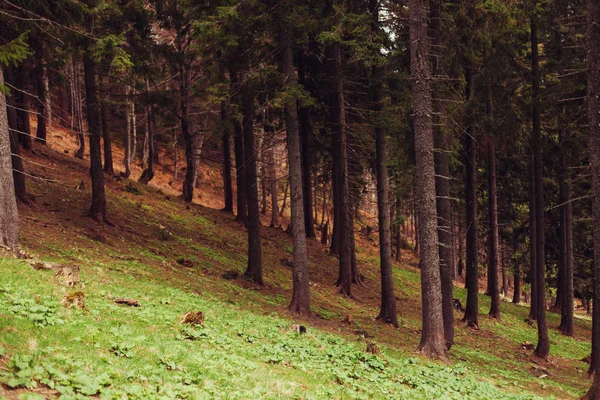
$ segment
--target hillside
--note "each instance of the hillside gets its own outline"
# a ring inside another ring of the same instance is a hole
[[[35,198],[32,204],[20,207],[22,245],[30,259],[20,260],[5,258],[0,261],[0,394],[7,398],[193,398],[338,398],[483,399],[552,397],[571,398],[581,396],[589,386],[582,359],[589,354],[590,319],[577,318],[575,339],[563,338],[556,330],[560,316],[548,313],[552,353],[549,362],[538,361],[523,343],[536,341],[536,328],[524,322],[528,308],[503,302],[501,322],[481,317],[481,330],[466,329],[460,322],[461,313],[456,311],[456,340],[447,365],[422,358],[415,352],[420,336],[420,281],[415,256],[406,251],[395,270],[400,326],[397,330],[375,320],[379,295],[377,246],[361,237],[358,258],[366,286],[356,288],[353,300],[339,296],[334,285],[338,264],[317,241],[309,241],[310,270],[313,318],[294,319],[285,310],[291,295],[291,238],[280,229],[262,227],[263,262],[266,285],[263,289],[239,278],[245,267],[246,233],[231,215],[219,211],[218,172],[208,164],[203,165],[207,179],[196,204],[188,210],[177,194],[180,185],[169,186],[170,165],[159,166],[157,177],[149,187],[118,178],[107,178],[108,217],[114,226],[100,225],[84,216],[91,195],[87,162],[74,159],[69,133],[54,130],[49,139],[49,149],[36,145],[34,153],[24,154],[27,173],[40,179],[28,178],[28,190]],[[182,314],[199,310],[205,315],[202,328],[181,324]],[[58,271],[65,265],[71,270],[80,270],[80,283],[67,287]],[[85,298],[85,309],[60,305],[66,294],[81,292]],[[139,301],[140,308],[115,303],[115,297]],[[481,295],[480,312],[489,310],[489,297]],[[382,354],[366,353],[368,343],[376,343]],[[464,303],[466,292],[457,286],[454,295]],[[307,326],[307,334],[297,334],[292,324]],[[44,269],[37,260],[49,261]]]

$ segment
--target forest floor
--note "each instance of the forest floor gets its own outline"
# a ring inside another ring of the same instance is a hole
[[[536,343],[536,327],[525,322],[529,308],[502,301],[502,320],[488,319],[489,297],[480,295],[480,330],[467,329],[460,321],[462,313],[455,311],[456,337],[447,363],[428,360],[415,351],[420,338],[421,306],[418,261],[410,251],[404,252],[394,271],[400,325],[397,329],[373,319],[378,313],[379,281],[377,241],[359,236],[358,263],[365,280],[364,287],[353,287],[354,299],[339,296],[334,285],[338,263],[318,241],[309,240],[310,273],[313,317],[296,318],[285,311],[291,295],[291,238],[280,229],[262,227],[262,240],[265,287],[259,287],[241,278],[246,262],[246,232],[229,214],[219,211],[219,170],[209,163],[203,165],[202,197],[188,209],[177,194],[180,186],[170,187],[172,168],[166,164],[157,167],[157,177],[149,187],[119,178],[106,177],[108,217],[114,226],[98,224],[85,216],[91,194],[87,161],[73,159],[74,140],[64,131],[52,130],[48,147],[34,145],[34,151],[23,154],[27,173],[40,179],[28,178],[28,190],[36,199],[29,205],[21,206],[21,245],[31,259],[0,258],[0,398],[213,398],[242,399],[269,398],[407,399],[460,398],[484,399],[552,397],[562,399],[581,397],[589,385],[583,358],[590,354],[590,318],[576,318],[576,338],[566,338],[558,333],[559,314],[548,312],[551,346],[549,361],[537,359],[525,342]],[[201,310],[205,323],[196,327],[180,323],[183,314]],[[140,308],[114,302],[118,298],[137,300]],[[454,296],[465,303],[466,291],[457,285]],[[84,299],[85,308],[67,307],[68,301]],[[380,355],[366,352],[368,341],[378,345]],[[292,324],[306,325],[307,334],[298,334]],[[117,152],[115,166],[123,156]]]

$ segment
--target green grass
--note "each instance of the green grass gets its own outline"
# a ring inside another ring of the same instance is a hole
[[[104,265],[91,263],[82,267],[87,310],[66,309],[59,304],[64,292],[72,291],[59,286],[51,271],[34,271],[29,265],[15,260],[0,260],[0,322],[1,352],[7,364],[0,378],[7,386],[33,388],[43,385],[57,390],[65,400],[95,395],[105,398],[224,398],[233,399],[266,398],[342,398],[363,399],[412,398],[416,399],[449,398],[499,399],[504,398],[534,398],[527,393],[515,394],[498,389],[488,382],[482,381],[463,363],[447,365],[422,361],[383,346],[382,357],[366,353],[364,341],[354,342],[309,326],[307,335],[299,335],[289,328],[293,321],[263,311],[260,306],[254,310],[221,300],[210,292],[199,295],[179,289],[160,279],[138,278],[118,270],[107,271]],[[179,322],[181,314],[200,309],[205,315],[205,326],[196,328],[184,327]],[[139,300],[143,307],[135,308],[113,304],[112,297],[127,297]],[[130,273],[145,268],[136,262],[123,262],[122,269]],[[273,298],[280,304],[286,299],[282,297]]]

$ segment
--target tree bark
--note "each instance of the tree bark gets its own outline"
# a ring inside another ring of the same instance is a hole
[[[600,46],[600,3],[596,0],[587,0],[587,82],[588,117],[591,170],[591,178],[593,198],[592,202],[593,220],[592,226],[594,255],[593,261],[594,285],[592,335],[592,350],[590,367],[588,372],[594,375],[594,383],[584,398],[591,399],[600,399],[600,54],[598,50]]]
[[[29,104],[28,95],[24,92],[27,87],[27,77],[29,72],[24,63],[16,68],[16,86],[18,89],[15,94],[15,98],[17,107],[19,141],[21,145],[24,149],[30,149],[32,145],[32,138],[30,125]]]
[[[259,285],[263,285],[262,267],[261,230],[260,214],[258,196],[257,169],[255,146],[254,123],[254,94],[252,89],[248,83],[243,86],[243,133],[245,168],[245,184],[247,202],[248,222],[248,261],[247,268],[244,274],[247,278]]]
[[[374,114],[374,123],[376,155],[377,205],[378,212],[380,265],[381,281],[381,294],[380,311],[377,318],[396,327],[398,323],[396,308],[396,301],[393,282],[393,267],[391,249],[392,245],[391,238],[390,195],[387,162],[386,132],[383,122],[383,89],[384,69],[374,65],[371,69],[371,77],[372,107]],[[369,10],[372,16],[371,30],[375,36],[379,35],[379,15],[380,9],[378,0],[369,0]]]
[[[479,294],[478,249],[478,228],[477,205],[477,167],[476,163],[477,155],[477,146],[475,138],[473,115],[472,95],[474,78],[472,61],[467,59],[464,66],[466,83],[465,90],[465,96],[467,111],[467,126],[464,138],[465,168],[466,172],[465,187],[466,223],[466,276],[467,298],[463,321],[470,327],[478,328],[478,298]]]
[[[534,163],[532,154],[528,168],[529,182],[528,189],[529,211],[529,247],[530,263],[529,272],[530,294],[530,312],[528,318],[529,321],[537,320],[537,257],[536,248],[537,238],[535,216],[536,218],[535,176]]]
[[[190,131],[190,125],[188,103],[188,96],[187,69],[185,65],[180,65],[180,72],[179,92],[180,100],[180,118],[181,130],[185,145],[186,171],[182,191],[184,201],[188,204],[192,202],[193,197],[195,173],[194,162],[194,149],[192,133]]]
[[[39,61],[37,70],[38,74],[36,85],[37,85],[38,100],[37,107],[38,112],[37,119],[36,141],[44,145],[46,144],[47,134],[47,123],[49,122],[48,115],[50,114],[47,108],[49,105],[49,99],[50,95],[48,92],[48,87],[47,64],[43,55]]]
[[[540,78],[537,29],[537,18],[534,11],[531,17],[532,81],[532,140],[534,152],[535,192],[535,209],[536,251],[537,307],[537,315],[538,341],[535,352],[538,357],[544,358],[548,357],[550,345],[548,335],[546,317],[545,290],[545,255],[544,208],[543,171],[541,129],[541,106],[539,97],[540,89]]]
[[[442,302],[445,337],[447,349],[452,347],[454,340],[454,317],[452,273],[454,266],[452,255],[452,237],[450,191],[449,178],[450,180],[449,155],[450,139],[448,134],[444,131],[442,117],[438,117],[440,128],[434,128],[438,136],[438,146],[440,150],[434,156],[438,178],[436,180],[439,246],[440,268],[442,291]],[[442,13],[442,0],[430,0],[430,25],[432,44],[438,48],[442,48],[442,34],[441,29]],[[439,55],[433,62],[433,75],[445,75]],[[443,115],[444,111],[439,101],[434,103],[435,115]],[[442,97],[440,92],[433,86],[433,97],[438,98]]]
[[[416,183],[417,207],[421,232],[420,236],[421,276],[423,307],[423,328],[419,350],[430,357],[445,359],[447,351],[444,334],[438,240],[436,201],[432,112],[431,72],[429,65],[429,46],[427,26],[427,7],[424,0],[409,0],[410,58],[414,112],[416,167]]]
[[[4,92],[0,91],[0,244],[7,247],[17,253],[19,230],[19,219],[13,177],[13,169],[11,157],[11,137],[9,130],[6,99]],[[0,87],[4,85],[4,80],[2,68],[0,68]]]
[[[85,135],[83,127],[83,116],[82,103],[81,88],[79,70],[79,66],[73,58],[71,61],[71,81],[72,103],[74,117],[76,124],[73,123],[73,119],[72,118],[71,128],[73,129],[74,125],[77,130],[77,136],[78,148],[75,154],[76,158],[82,159],[85,151]]]
[[[101,134],[99,126],[99,118],[98,105],[96,97],[96,87],[95,64],[91,50],[87,50],[84,54],[84,76],[86,96],[87,116],[88,127],[90,134],[90,173],[92,181],[92,202],[89,213],[93,220],[100,222],[108,222],[106,218],[106,204],[104,182],[104,177],[102,168],[100,138]]]
[[[574,332],[574,320],[573,309],[574,305],[573,290],[573,240],[572,217],[572,186],[570,170],[571,163],[570,133],[567,129],[562,136],[560,150],[561,172],[560,195],[562,205],[560,211],[561,216],[560,231],[561,251],[560,280],[559,284],[562,289],[560,306],[561,312],[561,321],[558,328],[564,336],[573,336]]]
[[[111,134],[109,124],[109,105],[106,99],[107,95],[103,92],[105,91],[104,79],[100,78],[100,83],[102,95],[101,106],[102,134],[103,138],[104,154],[104,172],[112,176],[114,172],[112,151]]]
[[[353,228],[350,208],[347,157],[347,133],[344,89],[342,65],[342,51],[341,44],[337,43],[331,46],[331,50],[334,66],[333,70],[334,84],[332,95],[331,111],[334,146],[338,158],[334,161],[336,165],[334,172],[337,180],[338,216],[339,222],[337,231],[339,243],[337,249],[339,256],[338,278],[336,284],[339,288],[339,292],[351,297],[352,271],[352,232]]]
[[[231,164],[230,135],[231,137],[231,126],[228,113],[228,106],[225,102],[221,102],[221,115],[222,137],[223,165],[224,202],[224,206],[223,211],[228,212],[233,212],[233,194],[232,187]]]
[[[288,99],[285,104],[284,113],[287,133],[288,160],[290,181],[291,220],[293,244],[293,294],[288,310],[296,314],[311,315],[308,259],[306,242],[305,221],[306,212],[304,208],[306,204],[303,191],[302,166],[300,143],[300,138],[296,99]],[[294,66],[292,44],[292,31],[286,19],[293,3],[289,0],[282,6],[286,8],[281,15],[280,37],[282,50],[281,55],[281,66],[285,85],[292,85],[297,82]],[[313,215],[309,207],[308,212]]]
[[[125,178],[129,178],[131,171],[131,165],[132,144],[132,133],[134,129],[133,122],[133,115],[134,111],[133,100],[129,98],[130,92],[131,91],[129,86],[127,86],[125,96],[126,94],[127,101],[125,106],[126,128],[126,133],[124,143],[124,147],[125,147],[123,163],[125,169],[124,176]]]
[[[143,171],[137,182],[144,184],[148,184],[154,176],[154,162],[155,158],[154,155],[155,151],[154,144],[154,138],[155,120],[154,111],[150,102],[149,93],[150,87],[148,78],[146,84],[147,95],[145,107],[146,121],[146,125],[143,155]],[[191,200],[186,198],[185,201],[190,204]]]
[[[268,161],[268,171],[270,184],[271,206],[271,219],[270,226],[275,228],[279,227],[279,220],[278,197],[277,178],[275,164],[275,152],[272,146],[268,151],[267,155]]]
[[[488,258],[488,272],[490,276],[490,286],[488,290],[491,296],[491,306],[489,314],[490,318],[500,319],[500,295],[498,277],[499,254],[498,243],[498,213],[497,196],[496,173],[495,150],[494,138],[490,137],[488,142],[487,151],[487,169],[488,191],[488,239],[489,243]]]
[[[26,187],[23,163],[20,151],[19,135],[18,130],[19,127],[17,113],[15,107],[14,94],[10,102],[11,103],[9,107],[5,107],[7,114],[7,128],[9,132],[10,142],[10,151],[12,162],[12,172],[14,183],[14,190],[18,201],[24,204],[29,203],[29,198],[26,191]],[[6,82],[14,85],[14,67],[6,67]],[[7,103],[9,99],[3,96]]]

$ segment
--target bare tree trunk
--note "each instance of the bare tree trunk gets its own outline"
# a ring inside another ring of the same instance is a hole
[[[184,201],[189,204],[193,199],[195,173],[194,166],[194,147],[192,134],[190,130],[188,95],[188,84],[187,79],[188,72],[186,66],[182,64],[180,68],[179,94],[180,96],[181,130],[185,145],[186,171],[182,191]]]
[[[245,170],[246,166],[244,158],[244,152],[243,131],[241,121],[234,117],[232,121],[234,129],[234,151],[236,170],[236,195],[237,215],[235,220],[246,226],[248,225],[247,203],[246,174]],[[240,86],[237,67],[232,64],[229,68],[231,79],[230,93],[233,99],[238,103],[237,97],[239,96]]]
[[[104,184],[104,177],[102,169],[100,142],[101,133],[99,127],[99,120],[98,105],[96,97],[95,63],[90,49],[84,53],[84,69],[88,127],[91,135],[90,140],[90,174],[92,181],[92,202],[89,213],[92,218],[99,222],[108,222],[106,216],[106,204]]]
[[[421,276],[423,307],[423,328],[419,350],[430,357],[445,359],[447,351],[445,342],[439,259],[436,201],[432,112],[431,72],[429,66],[429,46],[427,26],[427,6],[424,0],[409,0],[410,58],[414,112],[416,168],[416,194],[418,198],[417,207],[421,232],[420,238]]]
[[[75,154],[76,158],[82,159],[85,151],[85,137],[83,125],[83,116],[82,103],[81,88],[79,70],[79,66],[73,58],[71,61],[71,70],[72,74],[71,78],[72,94],[72,100],[76,124],[78,144],[78,148]],[[73,126],[73,121],[71,125]]]
[[[19,141],[24,149],[30,149],[32,145],[32,138],[30,125],[29,104],[29,97],[25,92],[27,87],[29,70],[26,67],[26,63],[15,68],[16,84],[17,89],[15,94],[17,106],[17,112],[19,128]]]
[[[125,94],[127,101],[125,106],[126,128],[126,133],[124,143],[125,148],[124,155],[123,163],[125,170],[124,177],[128,179],[131,173],[131,169],[132,137],[133,126],[132,119],[134,110],[133,109],[133,101],[130,97],[130,93],[131,91],[129,86],[127,86]]]
[[[272,146],[267,152],[268,164],[268,171],[270,184],[271,206],[271,218],[270,227],[279,227],[279,222],[278,197],[277,180],[275,164],[275,152]]]
[[[244,157],[246,163],[245,167],[246,193],[248,213],[248,261],[247,268],[244,274],[247,278],[259,285],[263,285],[262,267],[261,232],[260,212],[258,201],[258,191],[256,157],[254,141],[254,94],[252,88],[247,84],[243,86],[244,90],[242,107],[244,116],[243,125]]]
[[[536,268],[537,288],[537,315],[538,341],[535,352],[538,357],[544,358],[548,357],[550,344],[549,342],[546,318],[545,285],[545,256],[544,209],[543,169],[542,154],[541,127],[541,106],[539,97],[540,87],[540,74],[538,58],[537,18],[534,10],[531,19],[532,74],[532,140],[534,152],[535,187],[535,206],[536,216],[535,220],[536,232],[536,258],[537,264]]]
[[[107,95],[105,92],[104,78],[100,78],[100,89],[102,93],[101,108],[102,131],[104,150],[104,172],[112,176],[114,172],[112,151],[111,134],[109,124],[109,105],[106,99]]]
[[[491,287],[487,288],[491,296],[491,306],[489,316],[493,318],[500,319],[500,295],[498,277],[499,252],[498,237],[498,225],[497,196],[496,173],[495,150],[494,139],[491,136],[488,140],[487,153],[488,202],[488,222],[489,226],[488,234],[489,246],[488,263]]]
[[[589,373],[594,375],[594,380],[590,389],[583,398],[591,400],[600,399],[600,54],[598,50],[600,46],[600,3],[596,0],[587,0],[587,79],[588,121],[590,140],[590,151],[592,192],[594,196],[592,201],[593,219],[592,229],[593,233],[594,253],[593,269],[594,273],[594,299],[592,333],[592,353]]]
[[[12,162],[12,172],[14,183],[14,190],[18,201],[24,204],[29,203],[29,196],[27,195],[23,163],[20,151],[19,135],[18,130],[19,127],[17,113],[15,108],[16,104],[14,100],[14,94],[10,100],[3,95],[0,94],[11,106],[6,107],[7,117],[7,128],[9,132],[10,142],[10,151]],[[14,67],[6,67],[6,82],[14,85]]]
[[[497,192],[496,171],[496,159],[494,137],[494,111],[492,94],[492,82],[488,80],[487,84],[486,103],[487,129],[488,140],[487,147],[487,168],[488,200],[488,269],[489,281],[488,291],[491,297],[491,305],[489,315],[491,318],[500,319],[500,295],[498,278],[499,276],[499,240],[498,217]]]
[[[463,321],[470,327],[478,328],[478,298],[479,294],[478,249],[478,228],[477,205],[477,146],[475,138],[473,115],[472,95],[474,78],[472,60],[467,60],[464,65],[466,85],[465,88],[465,96],[467,111],[467,126],[464,138],[465,168],[466,172],[465,187],[466,221],[466,278],[467,296],[466,309]]]
[[[231,137],[231,126],[228,113],[228,106],[225,102],[221,102],[221,115],[222,137],[223,165],[224,200],[224,206],[223,211],[228,212],[233,212],[233,194],[232,187],[231,164],[230,135]]]
[[[561,211],[561,227],[560,231],[561,239],[561,264],[562,278],[560,284],[562,288],[562,300],[560,304],[561,312],[561,321],[559,329],[564,336],[574,336],[574,323],[573,272],[573,238],[572,215],[573,211],[572,202],[572,186],[570,170],[571,166],[570,132],[566,129],[560,149],[561,167],[563,174],[560,191],[562,192],[563,196]]]
[[[337,148],[337,164],[335,171],[337,175],[339,208],[338,207],[339,228],[337,232],[339,243],[338,249],[339,253],[339,261],[338,278],[336,284],[339,288],[339,292],[347,296],[351,296],[352,272],[352,233],[353,229],[349,195],[347,152],[347,141],[344,87],[342,65],[342,49],[340,44],[336,42],[331,48],[333,63],[334,89],[332,93],[332,104],[331,108],[333,137],[334,142],[333,147]]]
[[[40,61],[39,59],[37,71],[38,75],[36,84],[37,84],[38,101],[37,106],[38,113],[37,118],[37,122],[36,141],[44,145],[46,144],[47,134],[47,125],[49,122],[49,118],[50,112],[48,111],[50,94],[48,92],[48,83],[47,64],[43,55]]]
[[[281,209],[279,213],[279,216],[283,216],[284,212],[286,208],[286,204],[288,195],[289,185],[289,178],[286,178],[286,185],[284,191],[284,195]]]
[[[147,78],[146,81],[147,99],[145,106],[146,121],[144,145],[143,156],[143,171],[137,182],[144,184],[148,184],[154,176],[154,155],[155,151],[154,144],[154,138],[155,120],[154,111],[150,103],[149,94],[150,88],[149,81]]]
[[[7,247],[17,253],[19,230],[19,219],[13,179],[13,168],[11,158],[11,149],[6,100],[4,92],[0,91],[0,244]],[[4,80],[2,68],[0,68],[0,87],[4,86]]]
[[[290,179],[291,217],[293,244],[293,295],[288,309],[291,313],[310,315],[310,297],[309,274],[305,226],[304,219],[306,214],[304,209],[305,205],[302,182],[302,166],[297,108],[296,99],[287,99],[284,110],[287,134],[288,160]],[[292,33],[291,28],[287,23],[285,14],[281,19],[281,43],[282,47],[281,60],[282,71],[287,85],[297,83],[294,67],[292,44]],[[285,7],[284,14],[290,13],[293,2],[289,0],[281,7]]]
[[[529,182],[528,189],[529,211],[529,243],[530,263],[529,272],[530,294],[530,312],[528,318],[529,321],[537,320],[537,257],[536,248],[537,238],[535,217],[536,219],[536,203],[535,195],[536,191],[535,186],[535,176],[533,156],[532,154],[528,168]]]

